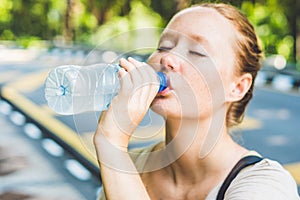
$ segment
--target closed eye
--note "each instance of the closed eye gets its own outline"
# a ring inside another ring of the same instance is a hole
[[[169,51],[173,48],[169,47],[158,47],[157,50],[160,51]]]
[[[189,51],[190,54],[191,52],[191,54],[203,57],[206,57],[206,55],[196,51]]]

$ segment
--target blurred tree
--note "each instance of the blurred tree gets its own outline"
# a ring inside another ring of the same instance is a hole
[[[119,34],[127,32],[132,30],[145,28],[162,27],[163,21],[162,17],[151,9],[147,3],[151,2],[142,2],[138,0],[131,0],[130,3],[130,7],[129,12],[126,16],[110,15],[108,20],[103,24],[97,28],[96,32],[90,37],[88,41],[92,44],[96,45],[101,44],[105,42],[109,39],[118,35]],[[112,7],[112,11],[118,12],[122,12],[120,7],[121,3],[113,8]],[[133,38],[127,38],[126,41],[121,41],[122,44],[124,42],[128,44],[129,41],[134,41],[135,39]],[[156,33],[150,38],[146,39],[150,41],[154,38],[158,39]],[[136,32],[132,31],[132,37],[135,37]],[[108,44],[113,46],[113,43]],[[131,45],[127,45],[128,48]],[[117,46],[122,46],[121,44]],[[135,38],[140,39],[142,38]]]
[[[61,32],[61,12],[59,12],[61,4],[59,4],[60,0],[53,0],[49,1],[39,0],[0,0],[0,40],[15,40],[23,42],[23,41],[29,46],[30,41],[40,39],[46,40],[50,40],[54,37]]]
[[[73,17],[73,21],[75,29],[74,33],[74,37],[73,39],[81,41],[86,40],[94,33],[97,31],[98,27],[104,24],[110,20],[115,16],[126,17],[129,13],[131,9],[130,0],[100,0],[102,1],[96,0],[72,0],[76,2],[75,5],[76,9],[74,9]]]
[[[300,35],[300,13],[300,4],[299,0],[287,0],[278,2],[281,6],[282,5],[284,11],[287,17],[288,21],[289,29],[293,40],[292,59],[290,60],[295,63],[296,63],[297,59],[297,36]]]
[[[45,39],[50,39],[50,40],[54,39],[58,36],[64,35],[63,34],[65,27],[65,22],[64,24],[66,13],[65,15],[67,9],[67,5],[65,1],[59,0],[52,0],[48,2],[50,4],[48,13],[44,13],[47,17],[49,29],[50,32],[51,30],[51,37],[49,38],[42,38]]]
[[[166,22],[170,20],[173,15],[178,11],[178,1],[172,0],[162,0],[164,1],[157,0],[153,0],[151,1],[150,2],[150,7],[156,12],[161,15],[164,20],[164,24],[166,24]]]
[[[96,17],[97,21],[97,25],[99,25],[103,24],[106,20],[108,18],[106,18],[108,13],[111,8],[116,2],[115,0],[103,0],[99,1],[95,0],[86,0],[86,11],[89,12],[90,12]]]
[[[72,23],[71,21],[73,12],[73,0],[66,0],[66,8],[65,17],[64,22],[65,20],[64,27],[64,36],[65,40],[69,42],[73,40],[73,32],[72,34],[73,30]]]
[[[51,38],[51,32],[48,25],[47,14],[49,10],[49,1],[37,0],[13,0],[13,6],[11,12],[12,15],[10,27],[12,32],[18,37],[25,36],[34,36],[42,38]]]
[[[294,22],[298,19],[295,16],[298,11],[295,5],[293,6],[289,4],[281,3],[284,1],[274,0],[256,0],[255,2],[251,1],[244,1],[242,5],[242,9],[246,14],[255,26],[258,34],[261,40],[267,56],[271,54],[280,54],[282,55],[291,62],[296,62],[296,37],[292,35],[297,35],[297,27]],[[289,17],[290,14],[294,17]],[[294,0],[287,0],[292,1]],[[294,26],[294,32],[293,29]]]
[[[2,0],[0,4],[0,39],[2,38],[10,40],[14,39],[14,34],[10,29],[10,23],[12,18],[11,9],[12,11],[13,4],[11,0]]]
[[[174,14],[180,10],[181,10],[191,5],[208,2],[221,2],[218,0],[209,0],[211,1],[205,0],[165,0],[161,1],[157,0],[151,0],[150,6],[153,10],[161,15],[165,22],[165,24],[169,21]],[[224,2],[229,3],[238,7],[240,7],[241,6],[243,1],[241,0],[225,0],[221,1]]]
[[[277,0],[63,0],[0,0],[0,40],[23,40],[29,41],[33,39],[51,40],[64,37],[64,40],[87,42],[95,41],[96,37],[107,35],[107,36],[138,27],[142,24],[163,27],[177,11],[193,4],[205,2],[224,2],[229,3],[241,8],[254,24],[263,44],[266,54],[282,54],[290,61],[295,62],[297,57],[297,36],[300,37],[299,20],[300,0],[287,0],[283,1]]]

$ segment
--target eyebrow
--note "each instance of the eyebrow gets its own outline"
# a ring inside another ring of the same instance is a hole
[[[210,48],[210,45],[208,40],[204,37],[200,35],[192,34],[190,34],[189,37],[196,41],[198,43],[203,44],[206,48]]]
[[[189,34],[189,37],[195,41],[199,44],[204,48],[206,52],[211,52],[212,50],[210,43],[205,37],[200,35],[194,34]]]
[[[200,43],[206,46],[207,47],[209,47],[209,43],[207,39],[204,37],[200,35],[194,34],[183,34],[185,37],[190,38],[197,42],[198,43]],[[173,38],[176,37],[173,33],[167,32],[166,32],[162,34],[159,41],[160,43],[164,38],[169,37]]]

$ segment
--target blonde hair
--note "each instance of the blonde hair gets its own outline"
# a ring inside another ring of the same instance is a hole
[[[241,123],[244,117],[246,108],[253,95],[254,83],[257,73],[261,67],[260,61],[262,57],[262,51],[259,45],[258,40],[254,28],[245,15],[236,8],[228,4],[216,3],[204,3],[196,6],[211,8],[215,10],[220,14],[226,18],[235,28],[237,37],[234,46],[235,52],[237,60],[235,68],[236,70],[235,74],[240,75],[246,73],[251,74],[253,79],[252,84],[250,88],[244,97],[239,101],[231,103],[231,104],[227,112],[226,121],[227,127],[231,127],[237,125]]]

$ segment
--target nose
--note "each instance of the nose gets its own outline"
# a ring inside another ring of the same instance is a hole
[[[180,57],[169,52],[170,53],[167,53],[161,57],[161,59],[160,64],[169,70],[171,70],[175,72],[181,71],[180,70],[180,68],[182,63],[182,59]]]

